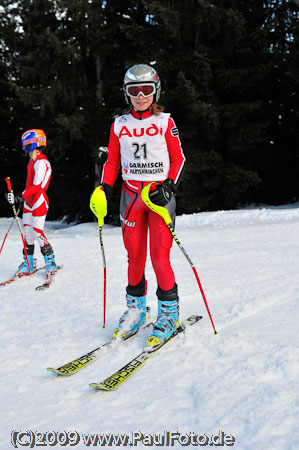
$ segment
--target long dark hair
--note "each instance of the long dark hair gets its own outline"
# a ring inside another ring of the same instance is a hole
[[[164,106],[160,105],[156,103],[154,103],[153,106],[153,111],[154,115],[158,115],[156,116],[160,115],[160,112],[161,114],[164,110],[165,109]]]

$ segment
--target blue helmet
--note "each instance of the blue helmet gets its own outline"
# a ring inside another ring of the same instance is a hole
[[[36,148],[47,145],[47,141],[46,136],[44,131],[40,129],[30,129],[23,133],[22,137],[21,138],[22,144],[22,148],[26,153],[30,153],[32,151]]]

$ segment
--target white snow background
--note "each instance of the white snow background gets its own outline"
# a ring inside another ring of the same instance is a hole
[[[215,435],[220,431],[235,437],[233,448],[244,450],[251,449],[291,450],[299,449],[299,286],[299,204],[282,207],[265,207],[184,215],[176,219],[176,234],[196,267],[218,332],[215,336],[192,269],[177,245],[173,243],[171,259],[179,289],[181,320],[194,313],[205,316],[196,326],[187,329],[186,334],[163,350],[115,392],[102,392],[91,389],[88,383],[101,381],[140,352],[145,344],[148,331],[71,377],[59,377],[47,371],[47,367],[58,367],[107,341],[125,308],[125,289],[127,282],[127,258],[119,227],[103,226],[103,240],[107,263],[107,327],[102,331],[103,267],[97,223],[90,223],[68,226],[59,222],[47,222],[45,231],[55,251],[57,263],[64,265],[49,290],[40,292],[34,290],[45,278],[44,271],[0,288],[0,307],[1,381],[0,449],[11,449],[11,431],[76,431],[82,436],[78,445],[62,447],[59,443],[51,448],[88,449],[82,434],[129,433],[141,431],[145,435],[173,432]],[[0,256],[0,282],[10,278],[22,259],[22,244],[17,224],[13,225]],[[146,269],[148,284],[148,303],[154,316],[157,310],[155,275],[148,257]],[[0,221],[0,246],[12,219],[3,217]],[[39,266],[44,263],[37,245],[35,251]],[[172,448],[186,448],[177,440]],[[138,447],[150,448],[139,442]]]

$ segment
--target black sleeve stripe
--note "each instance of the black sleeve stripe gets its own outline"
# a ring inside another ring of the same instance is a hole
[[[174,137],[178,137],[179,135],[178,128],[176,127],[172,127],[170,131],[172,136]]]

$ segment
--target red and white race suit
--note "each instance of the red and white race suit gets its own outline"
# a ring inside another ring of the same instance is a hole
[[[50,163],[45,155],[39,150],[37,153],[37,158],[35,161],[31,159],[27,166],[27,175],[25,191],[21,194],[24,199],[23,214],[23,219],[24,231],[27,244],[31,245],[34,244],[34,239],[36,239],[41,247],[43,247],[49,243],[43,231],[47,212],[49,207],[49,201],[46,192],[50,182],[52,172]]]
[[[162,113],[157,116],[148,111],[143,113],[133,112],[116,118],[111,128],[108,150],[108,158],[104,166],[102,176],[102,182],[113,186],[121,165],[123,184],[121,196],[120,215],[122,226],[124,244],[128,254],[128,285],[127,292],[137,295],[133,288],[137,286],[145,288],[144,270],[146,261],[148,228],[150,233],[150,256],[160,290],[165,291],[173,290],[175,283],[175,279],[169,258],[170,250],[172,243],[172,237],[163,219],[147,207],[141,199],[141,192],[143,187],[150,182],[163,181],[170,177],[177,184],[182,173],[185,160],[177,128],[170,114]],[[173,220],[175,215],[175,198],[173,197],[166,206]],[[138,289],[138,295],[142,295]]]

